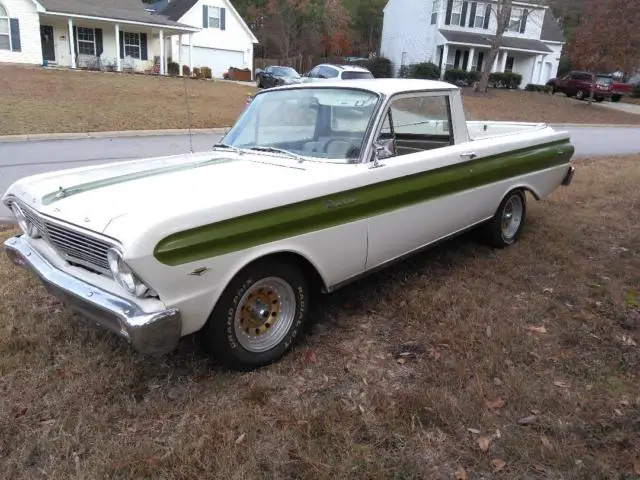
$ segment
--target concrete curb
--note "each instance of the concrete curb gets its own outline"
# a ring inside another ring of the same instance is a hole
[[[116,131],[94,132],[66,133],[54,133],[36,134],[14,135],[0,136],[0,143],[7,142],[24,142],[50,140],[70,140],[81,139],[104,138],[115,138],[138,137],[185,135],[189,133],[189,129],[165,129],[163,130],[134,130]],[[231,127],[219,127],[221,128],[199,129],[191,129],[192,134],[223,134]]]
[[[548,125],[555,128],[556,127],[561,128],[566,127],[573,128],[577,127],[590,128],[636,128],[640,129],[640,124],[582,124],[578,123],[558,124],[549,123]]]

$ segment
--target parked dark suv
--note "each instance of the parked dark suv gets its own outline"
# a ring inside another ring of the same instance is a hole
[[[573,71],[563,77],[550,79],[546,84],[552,87],[552,93],[558,92],[563,93],[569,97],[575,97],[580,100],[588,99],[593,89],[594,98],[597,102],[601,102],[606,99],[610,99],[612,95],[612,79],[610,75],[598,75],[593,73],[582,71]]]

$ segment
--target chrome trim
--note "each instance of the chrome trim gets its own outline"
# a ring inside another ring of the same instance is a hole
[[[11,196],[5,203],[10,208],[13,203],[17,203],[29,221],[35,225],[40,235],[65,261],[111,277],[112,273],[108,263],[107,254],[108,249],[120,245],[115,240],[88,230],[38,212],[23,201]]]
[[[160,355],[170,352],[176,347],[181,336],[182,323],[180,311],[176,309],[166,309],[148,313],[133,301],[123,298],[83,281],[56,268],[49,262],[33,247],[25,236],[21,235],[10,238],[4,242],[5,251],[13,263],[34,272],[49,292],[60,300],[71,310],[128,340],[138,352],[154,355]]]
[[[575,172],[575,168],[574,166],[570,166],[561,183],[562,186],[569,186],[571,183],[573,179]]]

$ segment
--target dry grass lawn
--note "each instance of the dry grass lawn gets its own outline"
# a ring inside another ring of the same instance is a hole
[[[123,341],[71,318],[33,278],[0,259],[0,479],[81,478],[367,479],[631,479],[640,474],[640,264],[640,156],[579,161],[574,183],[541,203],[530,202],[528,225],[518,246],[495,252],[474,242],[470,236],[457,239],[323,299],[318,303],[315,323],[304,343],[279,363],[249,374],[228,373],[209,363],[190,337],[173,354],[157,361],[139,356]]]
[[[150,129],[182,129],[187,127],[184,86],[183,80],[140,75],[99,73],[82,71],[48,70],[38,67],[24,67],[0,64],[0,102],[3,112],[0,116],[0,135],[70,132],[81,132]],[[593,108],[582,102],[559,95],[553,96],[521,91],[494,91],[481,96],[469,91],[464,91],[464,104],[471,119],[484,120],[543,121],[554,123],[587,123],[640,124],[640,115]],[[188,80],[186,84],[193,128],[227,127],[231,126],[244,107],[248,95],[257,91],[252,84],[242,85],[230,82]]]

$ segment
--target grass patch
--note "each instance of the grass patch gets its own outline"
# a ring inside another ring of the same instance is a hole
[[[59,70],[0,64],[0,103],[3,107],[3,113],[0,117],[0,135],[131,130],[186,129],[188,124],[183,79],[142,75]],[[591,107],[586,103],[558,95],[553,96],[521,91],[492,90],[486,94],[477,94],[466,88],[463,92],[464,106],[471,120],[499,120],[558,123],[585,123],[640,124],[640,115]],[[242,85],[230,82],[188,80],[186,83],[192,128],[228,127],[232,125],[245,106],[248,95],[258,91],[252,84]]]
[[[33,278],[0,259],[0,413],[0,477],[5,478],[140,478],[193,478],[214,475],[218,478],[403,478],[450,479],[463,468],[469,478],[540,479],[633,478],[640,442],[640,396],[637,392],[640,368],[640,316],[635,302],[640,288],[640,171],[639,156],[579,161],[574,183],[541,203],[530,202],[528,225],[520,242],[512,248],[495,252],[463,236],[320,300],[316,323],[305,342],[279,363],[248,374],[229,373],[212,366],[188,337],[172,355],[157,360],[140,357],[120,339],[71,318]]]

